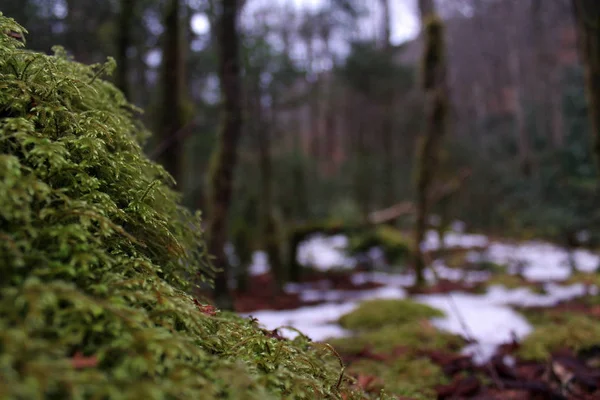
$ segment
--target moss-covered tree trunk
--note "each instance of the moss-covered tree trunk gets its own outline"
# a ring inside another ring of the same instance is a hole
[[[117,60],[116,83],[117,87],[122,91],[128,100],[130,100],[129,82],[128,77],[130,69],[128,51],[133,44],[132,35],[134,16],[134,12],[136,4],[136,0],[121,0],[120,6],[121,5],[119,18],[119,22],[117,46]]]
[[[595,157],[598,168],[600,169],[600,3],[596,0],[572,0],[573,9],[578,36],[581,58],[585,73],[586,87],[586,96]]]
[[[421,286],[425,284],[424,270],[426,265],[421,247],[426,231],[428,215],[430,210],[430,197],[431,185],[439,163],[439,146],[446,129],[446,121],[448,104],[448,97],[446,79],[446,69],[444,31],[443,22],[436,16],[432,0],[420,0],[419,3],[425,43],[422,64],[422,87],[425,93],[426,101],[426,125],[417,157],[416,200],[416,223],[414,233],[415,246],[414,259],[414,266],[416,278],[416,286]]]
[[[222,112],[221,130],[219,134],[217,146],[213,156],[210,174],[210,197],[207,233],[208,237],[208,250],[214,258],[213,264],[219,269],[215,279],[214,295],[216,304],[223,309],[232,309],[233,305],[229,291],[228,282],[228,265],[224,250],[224,246],[226,242],[227,222],[231,201],[234,172],[237,162],[237,148],[241,133],[242,126],[241,79],[240,72],[239,39],[237,24],[239,9],[239,0],[223,0],[219,11],[217,28],[218,58],[218,72],[221,90]]]
[[[162,73],[162,105],[160,111],[159,131],[163,142],[168,143],[160,157],[161,163],[181,187],[181,170],[182,144],[177,137],[184,124],[183,108],[185,77],[182,50],[182,31],[180,10],[181,6],[180,0],[169,0],[166,6],[164,22],[165,29],[162,46],[163,50]]]

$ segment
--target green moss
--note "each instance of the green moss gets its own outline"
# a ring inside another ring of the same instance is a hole
[[[415,321],[409,324],[395,325],[389,325],[377,330],[367,332],[351,337],[332,339],[327,341],[342,353],[350,354],[355,353],[367,347],[379,352],[388,352],[399,347],[407,348],[411,351],[417,352],[421,350],[444,349],[457,349],[465,344],[464,339],[459,336],[446,332],[441,331],[436,328],[427,320]]]
[[[376,299],[361,303],[359,307],[349,313],[342,316],[339,320],[339,324],[344,328],[357,331],[377,329],[389,325],[397,325],[407,323],[417,322],[426,318],[443,317],[445,313],[432,307],[409,300]]]
[[[497,275],[493,275],[490,279],[485,282],[486,286],[489,287],[494,285],[498,285],[503,286],[508,289],[516,289],[524,287],[529,287],[535,293],[543,293],[544,291],[542,287],[534,287],[530,286],[528,281],[521,277],[516,275],[506,274],[499,274]]]
[[[353,390],[346,379],[340,381],[341,368],[337,357],[327,348],[312,344],[303,336],[293,341],[280,341],[265,334],[254,322],[201,305],[188,294],[189,280],[210,279],[211,270],[205,255],[200,219],[179,206],[179,196],[168,187],[173,182],[165,171],[142,154],[141,143],[149,134],[134,117],[134,110],[114,86],[100,77],[112,68],[114,64],[87,66],[70,61],[60,48],[53,57],[27,51],[5,32],[24,32],[20,26],[0,14],[0,205],[0,382],[0,399],[28,398],[65,399],[103,398],[118,399],[264,399],[367,398],[363,392]]]
[[[583,284],[589,286],[595,286],[600,288],[600,273],[593,273],[577,272],[572,274],[566,282],[565,280],[565,284]]]
[[[348,368],[351,374],[358,375],[377,376],[379,379],[379,386],[383,388],[385,392],[407,397],[417,400],[436,399],[437,395],[435,390],[435,386],[447,383],[447,379],[440,367],[436,365],[426,358],[414,357],[401,357],[390,362],[380,362],[369,360],[361,360],[353,364]]]
[[[393,227],[385,225],[381,225],[376,227],[354,235],[350,240],[348,251],[350,255],[354,255],[366,252],[372,248],[379,247],[383,252],[388,262],[396,265],[404,263],[409,260],[412,254],[412,240],[401,231]]]
[[[537,325],[535,331],[524,340],[518,353],[520,357],[530,360],[546,360],[550,356],[552,352],[565,348],[577,351],[583,348],[589,347],[597,344],[600,336],[600,325],[597,320],[583,315],[576,315],[568,316],[564,315],[559,317],[561,323],[557,323],[555,319],[545,321],[540,319],[536,320]]]

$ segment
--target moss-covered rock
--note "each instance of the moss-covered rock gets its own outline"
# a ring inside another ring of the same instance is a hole
[[[113,67],[112,62],[91,67],[72,62],[60,48],[53,57],[26,51],[15,37],[25,32],[18,24],[0,14],[0,277],[0,399],[109,399],[265,399],[366,398],[362,392],[352,389],[340,375],[339,361],[327,347],[317,346],[302,336],[293,341],[279,340],[252,322],[199,303],[188,294],[191,280],[210,278],[211,271],[204,254],[200,220],[178,205],[178,195],[169,189],[170,177],[142,153],[141,144],[148,133],[133,116],[134,110],[114,86],[100,78]]]
[[[424,319],[444,316],[443,312],[427,305],[418,303],[411,300],[377,299],[364,302],[354,310],[349,313],[342,316],[339,320],[339,324],[346,329],[359,331],[379,329],[385,326],[412,323],[416,323]]]
[[[349,255],[355,255],[367,252],[373,248],[380,248],[383,252],[387,262],[393,265],[399,265],[407,262],[411,258],[413,245],[411,239],[401,231],[393,227],[386,225],[374,227],[354,235],[350,240],[348,251]]]

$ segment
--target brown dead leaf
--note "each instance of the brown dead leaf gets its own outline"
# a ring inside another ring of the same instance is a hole
[[[202,314],[206,314],[204,315],[215,316],[217,311],[217,310],[214,306],[210,305],[203,305],[196,299],[192,300]]]
[[[72,364],[75,369],[93,368],[98,365],[98,360],[96,356],[92,356],[88,357],[84,356],[81,352],[77,352],[71,360]]]

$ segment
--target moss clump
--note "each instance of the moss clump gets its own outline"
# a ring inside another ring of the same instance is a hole
[[[373,248],[380,248],[383,252],[388,263],[397,265],[404,263],[409,260],[412,254],[412,240],[399,230],[395,228],[386,225],[382,225],[358,235],[351,237],[348,250],[350,255],[355,255],[367,252]]]
[[[387,355],[383,361],[363,360],[350,364],[348,372],[356,376],[374,376],[378,379],[372,383],[375,387],[367,389],[374,390],[384,388],[387,393],[418,399],[435,399],[434,387],[445,382],[445,377],[441,370],[429,360],[423,357],[423,352],[434,350],[457,350],[466,344],[464,339],[456,335],[438,330],[427,318],[444,316],[442,311],[407,300],[374,300],[365,302],[357,309],[341,318],[342,326],[356,331],[355,336],[332,339],[328,341],[340,354],[354,357],[367,348],[375,353]],[[396,357],[388,356],[397,352],[402,355]]]
[[[410,323],[416,323],[424,319],[444,316],[443,312],[427,305],[408,300],[378,299],[364,302],[357,308],[339,319],[339,324],[346,329],[358,331],[378,329],[390,325],[398,325]]]
[[[539,294],[544,293],[544,288],[540,285],[534,285],[529,282],[524,278],[517,275],[505,274],[499,274],[493,276],[485,282],[486,287],[488,287],[496,285],[503,286],[507,289],[516,289],[520,288],[527,287],[535,293]]]
[[[597,344],[600,337],[600,325],[597,320],[584,315],[574,315],[570,316],[563,316],[558,324],[552,319],[545,321],[538,319],[536,329],[523,342],[519,350],[519,356],[528,360],[546,360],[554,352],[565,348],[577,351]]]
[[[594,286],[600,288],[600,273],[593,273],[577,272],[568,277],[570,278],[563,283],[568,284],[583,284],[589,287]]]
[[[348,372],[356,376],[366,375],[367,376],[377,376],[379,379],[374,382],[376,389],[382,388],[385,392],[417,400],[436,399],[438,395],[434,389],[436,385],[446,384],[448,380],[441,368],[426,358],[412,357],[404,356],[388,362],[381,362],[370,360],[360,360],[350,365]]]
[[[458,349],[465,344],[465,340],[459,336],[446,332],[441,331],[436,328],[427,320],[414,321],[416,322],[397,325],[389,325],[377,330],[362,333],[357,336],[333,339],[327,341],[342,353],[349,354],[358,352],[366,347],[372,348],[374,351],[386,353],[400,347],[408,349],[414,353],[425,350],[446,349]]]
[[[141,143],[148,133],[133,117],[132,108],[114,86],[99,77],[114,66],[110,63],[88,67],[71,61],[60,48],[53,57],[23,50],[21,43],[5,32],[24,33],[24,29],[0,13],[0,233],[0,399],[85,399],[89,398],[132,399],[264,399],[365,398],[363,393],[351,389],[346,380],[340,380],[341,367],[328,349],[314,346],[303,336],[293,341],[280,341],[263,332],[255,323],[201,304],[187,294],[190,279],[210,277],[211,270],[204,255],[200,221],[178,205],[178,195],[169,189],[171,179],[163,169],[142,154]]]

